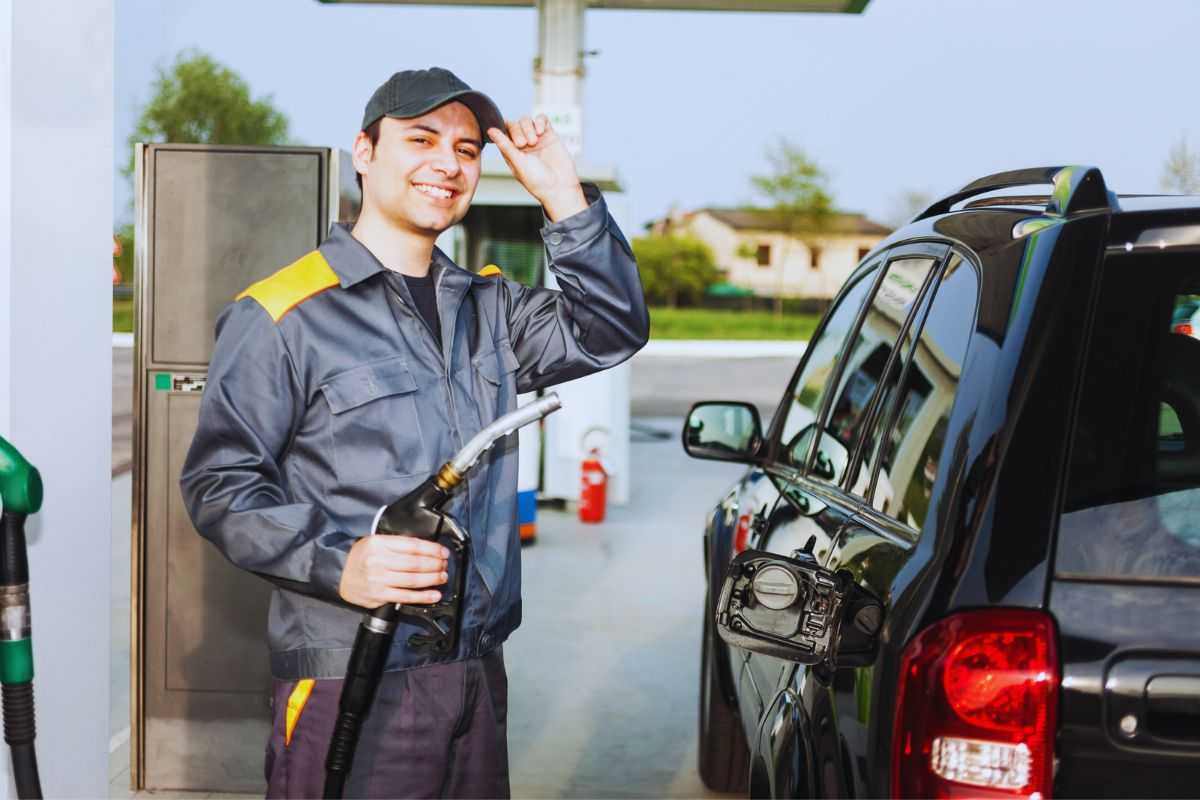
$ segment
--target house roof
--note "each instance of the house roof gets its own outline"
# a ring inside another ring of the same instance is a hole
[[[779,213],[772,209],[754,208],[700,208],[691,214],[707,213],[737,230],[785,231],[787,227],[781,220]],[[824,233],[850,235],[856,234],[885,236],[892,233],[893,229],[870,220],[862,214],[846,212],[834,212]]]

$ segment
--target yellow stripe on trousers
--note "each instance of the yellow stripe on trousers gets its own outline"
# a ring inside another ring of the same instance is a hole
[[[285,746],[290,745],[294,730],[303,710],[310,696],[315,683],[315,679],[300,679],[288,698],[286,712]]]

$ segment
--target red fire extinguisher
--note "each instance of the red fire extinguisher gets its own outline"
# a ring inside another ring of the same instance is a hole
[[[582,462],[581,469],[581,487],[579,507],[579,518],[582,523],[601,523],[605,517],[608,476],[601,462],[598,449],[593,448]]]

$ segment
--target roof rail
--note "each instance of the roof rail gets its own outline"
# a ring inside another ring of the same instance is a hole
[[[1045,184],[1052,184],[1053,188],[1045,208],[1046,215],[1067,216],[1082,211],[1113,208],[1115,204],[1111,200],[1099,168],[1082,165],[1062,166],[1029,168],[998,173],[981,178],[967,185],[960,190],[937,201],[916,217],[914,221],[949,212],[953,205],[971,197],[993,191],[1012,187]]]

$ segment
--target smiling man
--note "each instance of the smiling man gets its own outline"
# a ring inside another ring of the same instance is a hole
[[[493,102],[444,69],[396,73],[369,100],[352,154],[363,192],[362,212],[352,228],[336,224],[321,247],[246,290],[221,314],[197,431],[181,476],[181,489],[195,527],[235,564],[275,581],[268,631],[274,687],[274,726],[267,752],[268,797],[317,797],[322,793],[325,757],[349,655],[362,608],[436,602],[447,579],[447,552],[439,545],[406,536],[366,536],[377,508],[409,492],[483,427],[515,407],[517,395],[609,368],[632,356],[648,339],[648,318],[632,253],[595,187],[581,185],[566,149],[544,117],[505,123]],[[379,797],[506,797],[509,792],[506,739],[507,694],[501,645],[520,622],[520,546],[516,523],[517,453],[514,436],[479,466],[449,509],[473,537],[458,652],[439,658],[408,646],[416,627],[402,622],[353,764],[345,795]],[[531,288],[500,277],[481,277],[460,268],[434,245],[438,235],[465,217],[479,180],[482,148],[494,141],[518,181],[542,204],[548,221],[541,234],[561,291]]]

